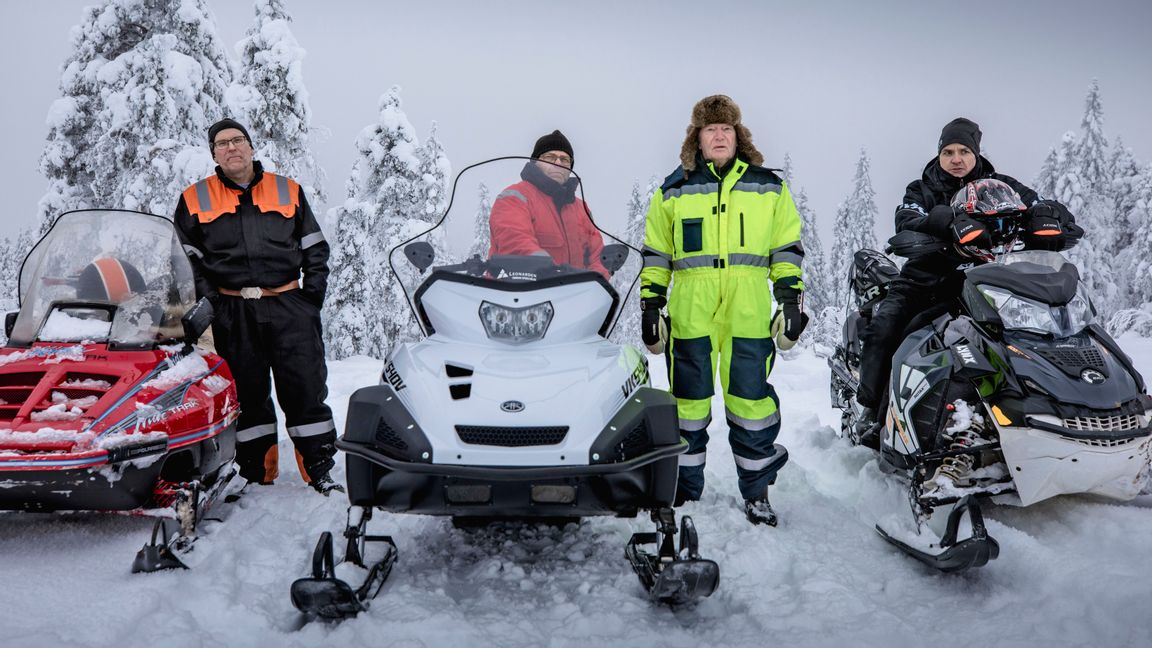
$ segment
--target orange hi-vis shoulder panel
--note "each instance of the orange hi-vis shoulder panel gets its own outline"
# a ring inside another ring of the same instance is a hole
[[[261,182],[252,189],[252,199],[255,206],[263,213],[277,212],[286,218],[293,218],[299,205],[299,184],[284,176],[265,172]]]
[[[211,176],[187,188],[183,193],[183,197],[190,213],[202,224],[210,223],[222,215],[236,212],[240,202],[239,198],[241,191],[227,187],[218,176]],[[265,172],[260,182],[252,190],[253,205],[262,212],[276,212],[287,218],[293,218],[299,205],[299,184],[287,177]]]

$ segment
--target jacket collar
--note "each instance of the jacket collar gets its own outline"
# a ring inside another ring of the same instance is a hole
[[[247,188],[240,186],[225,175],[222,169],[218,164],[215,168],[215,172],[217,176],[224,184],[228,188],[239,191],[244,191],[251,188],[260,182],[264,173],[261,161],[253,161],[253,167],[254,175],[252,180],[249,184]]]
[[[562,210],[565,206],[574,202],[576,190],[579,185],[579,178],[572,176],[562,184],[556,182],[539,169],[535,162],[530,161],[526,164],[521,173],[521,178],[532,185],[552,199],[556,205],[558,211]]]

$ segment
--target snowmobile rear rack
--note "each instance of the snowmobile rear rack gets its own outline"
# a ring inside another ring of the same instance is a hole
[[[327,531],[322,533],[313,553],[311,576],[298,579],[292,583],[290,592],[293,605],[308,617],[332,620],[341,620],[355,616],[368,608],[369,601],[377,595],[388,577],[398,557],[397,547],[390,536],[367,535],[365,531],[367,523],[371,518],[371,508],[349,507],[349,523],[344,532],[347,544],[343,561],[368,571],[362,583],[354,588],[346,582],[336,577],[332,533]],[[380,544],[384,549],[384,557],[369,566],[364,563],[365,547],[370,542]]]
[[[709,596],[715,591],[719,583],[719,568],[716,562],[699,557],[698,538],[694,524],[689,516],[682,517],[679,533],[679,548],[676,547],[676,527],[674,510],[670,508],[652,510],[652,519],[659,526],[656,532],[634,533],[624,551],[640,581],[652,600],[671,605],[681,605]],[[642,549],[641,545],[656,545],[658,549],[655,555]]]
[[[938,544],[934,544],[931,548],[939,548],[938,552],[927,551],[912,546],[890,535],[878,524],[876,529],[884,539],[912,557],[937,570],[947,573],[959,573],[975,567],[980,567],[997,558],[999,554],[999,543],[988,534],[978,502],[973,496],[965,496],[954,506],[949,515],[945,532]],[[966,512],[970,518],[971,536],[958,542],[959,525]]]

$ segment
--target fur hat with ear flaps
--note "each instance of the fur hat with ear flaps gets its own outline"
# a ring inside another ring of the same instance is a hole
[[[754,165],[762,165],[764,158],[752,143],[751,133],[741,122],[741,112],[736,103],[727,95],[711,95],[697,102],[692,111],[691,122],[687,129],[687,135],[681,149],[680,160],[685,171],[695,170],[697,154],[700,150],[699,143],[699,134],[702,128],[710,124],[724,123],[734,126],[736,133],[736,153],[738,157]]]

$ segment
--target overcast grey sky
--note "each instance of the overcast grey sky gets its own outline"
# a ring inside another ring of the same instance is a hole
[[[673,171],[693,103],[719,91],[735,98],[769,166],[779,166],[788,151],[795,165],[795,187],[805,189],[819,217],[825,246],[831,245],[831,222],[837,205],[846,197],[861,146],[872,157],[880,236],[891,232],[891,215],[906,186],[933,154],[941,125],[962,115],[982,124],[985,152],[1001,171],[1031,182],[1048,150],[1065,131],[1078,128],[1087,89],[1093,77],[1101,83],[1108,137],[1121,135],[1142,162],[1152,161],[1152,129],[1147,125],[1152,97],[1152,3],[1145,0],[911,2],[749,2],[613,1],[370,2],[287,0],[295,35],[308,54],[303,67],[315,123],[332,131],[316,152],[329,177],[330,204],[343,198],[356,134],[375,119],[378,97],[395,83],[402,87],[403,107],[423,140],[433,119],[454,170],[490,156],[529,153],[537,136],[558,127],[571,139],[590,205],[601,221],[619,219],[633,181]],[[0,230],[6,236],[32,220],[46,183],[37,170],[49,104],[59,96],[58,72],[69,51],[68,33],[91,0],[0,0],[0,56],[4,62],[0,123],[7,125],[3,180],[10,197]],[[252,20],[252,2],[209,0],[223,42],[230,52]]]

